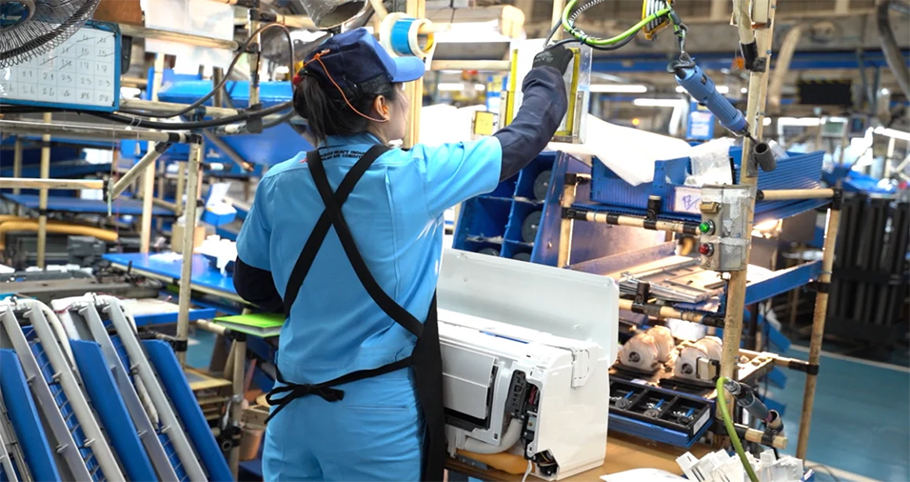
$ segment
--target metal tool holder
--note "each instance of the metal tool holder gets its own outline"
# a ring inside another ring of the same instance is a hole
[[[159,409],[151,399],[143,381],[138,377],[133,378],[138,369],[127,369],[128,357],[121,357],[114,342],[115,337],[119,341],[120,334],[109,335],[96,307],[96,300],[93,295],[62,299],[53,301],[52,306],[59,315],[70,339],[94,342],[100,346],[108,370],[112,373],[116,387],[137,430],[136,435],[140,440],[155,471],[161,480],[182,480],[187,476],[182,469],[179,477],[176,471],[182,464],[178,457],[171,458],[163,446],[167,445],[171,455],[177,454],[161,420],[160,410],[169,411],[171,405],[167,404]],[[136,363],[149,363],[143,358],[139,358]],[[145,400],[140,400],[140,392]]]
[[[774,364],[805,372],[807,376],[796,456],[805,459],[828,303],[828,295],[841,207],[841,189],[803,189],[754,191],[759,174],[754,157],[745,162],[738,185],[714,188],[715,196],[702,205],[702,223],[659,219],[656,215],[634,216],[578,210],[575,206],[576,189],[579,184],[590,182],[590,176],[573,174],[566,175],[561,201],[563,212],[559,249],[558,267],[568,267],[570,263],[573,222],[580,221],[636,226],[646,229],[702,236],[703,264],[712,269],[724,270],[727,283],[726,305],[722,314],[682,310],[641,300],[620,299],[620,308],[659,318],[676,318],[724,329],[723,354],[720,366],[720,376],[736,379],[737,361],[743,352],[740,348],[746,295],[746,266],[749,258],[755,201],[831,199],[821,270],[814,284],[817,292],[808,363],[776,356]],[[736,20],[753,26],[762,62],[755,62],[751,74],[746,118],[756,138],[761,139],[768,69],[762,67],[770,64],[770,49],[776,0],[769,0],[768,5],[768,22],[752,25],[748,18]],[[711,257],[725,246],[736,245],[737,250],[729,251],[716,258]],[[752,152],[752,139],[744,138],[743,153]],[[745,0],[735,0],[736,5]]]
[[[21,481],[26,482],[33,480],[26,464],[22,450],[9,419],[3,397],[2,390],[0,390],[0,477],[10,482],[17,482]]]
[[[170,456],[172,468],[181,476],[178,480],[204,481],[208,479],[164,390],[157,374],[142,347],[135,327],[127,318],[122,307],[116,298],[109,296],[94,296],[94,305],[98,314],[102,313],[110,322],[122,349],[116,349],[123,365],[129,367],[129,371],[134,377],[134,388],[141,384],[156,410],[159,420],[155,430],[166,452],[177,454],[178,462]],[[89,315],[86,319],[91,329],[98,330],[98,322],[105,329],[100,315],[96,320],[86,311]]]
[[[85,439],[76,420],[72,417],[65,418],[61,410],[68,408],[69,402],[60,385],[53,376],[55,373],[45,373],[44,368],[48,365],[44,356],[45,367],[41,365],[32,350],[32,345],[23,332],[15,313],[16,305],[9,302],[0,303],[0,322],[4,326],[0,333],[0,348],[10,348],[14,350],[21,364],[23,371],[40,410],[42,421],[49,428],[47,434],[58,461],[59,476],[64,480],[94,480],[88,466],[97,467],[97,463],[94,459],[91,450],[84,446]],[[35,349],[36,354],[43,351],[39,341]],[[75,432],[77,432],[81,443],[77,445]],[[65,366],[62,368],[72,376],[72,372]],[[83,449],[89,456],[84,460]],[[70,408],[68,415],[73,412]]]

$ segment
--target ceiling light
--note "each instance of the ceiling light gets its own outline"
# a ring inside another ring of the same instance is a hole
[[[748,92],[748,88],[744,87],[743,86],[740,90],[741,93],[743,94],[747,94]]]
[[[880,95],[885,96],[889,95],[890,94],[890,90],[886,88],[882,88],[880,91]]]
[[[474,90],[477,91],[484,91],[486,90],[486,86],[484,84],[476,83],[478,84],[474,84]]]
[[[593,84],[589,86],[589,91],[592,93],[645,93],[649,90],[647,86],[639,84]]]
[[[811,127],[816,127],[820,125],[821,119],[817,117],[808,117],[800,118],[786,117],[782,117],[777,120],[780,125]]]
[[[723,85],[719,85],[715,87],[717,91],[722,94],[727,94],[730,90],[728,86]],[[677,86],[675,90],[676,90],[677,93],[687,93],[687,91],[681,86]]]
[[[642,107],[679,107],[686,104],[686,101],[676,98],[638,98],[633,100],[634,105]]]
[[[439,83],[437,86],[437,90],[442,92],[445,91],[449,92],[462,91],[464,90],[465,86],[463,83]]]

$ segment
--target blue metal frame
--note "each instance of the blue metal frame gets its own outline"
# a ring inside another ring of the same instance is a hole
[[[602,57],[594,57],[592,70],[596,72],[608,72],[618,75],[635,72],[666,72],[667,65],[674,57],[669,54],[637,54]],[[844,69],[853,69],[859,66],[856,51],[848,52],[796,52],[789,67],[793,70]],[[734,62],[736,56],[731,52],[706,53],[698,55],[695,60],[703,70],[713,70],[730,69]],[[887,67],[887,62],[881,50],[866,50],[860,56],[864,66],[869,67]],[[910,50],[904,49],[902,53],[910,66]],[[772,56],[772,68],[776,60],[777,56]]]
[[[90,28],[114,33],[114,70],[113,74],[114,80],[112,91],[114,102],[111,107],[103,106],[81,104],[59,103],[44,102],[29,100],[4,98],[0,100],[0,104],[9,104],[44,107],[51,107],[75,110],[86,110],[106,112],[114,112],[120,109],[120,78],[122,54],[122,40],[119,25],[115,23],[103,22],[89,20],[82,28]]]
[[[179,363],[170,345],[163,341],[157,340],[143,340],[143,345],[150,361],[153,365],[180,419],[184,429],[189,437],[211,481],[220,482],[233,482],[233,476],[190,387]]]
[[[750,284],[747,290],[744,304],[747,306],[766,300],[778,295],[792,290],[807,284],[816,279],[820,273],[821,267],[821,261],[814,261],[792,268],[776,271],[774,276],[767,280]]]
[[[156,325],[172,324],[177,323],[178,314],[176,311],[171,313],[160,313],[141,315],[134,315],[134,317],[137,327]],[[194,321],[202,319],[210,319],[215,317],[217,312],[215,308],[191,308],[189,312],[189,321]]]
[[[83,377],[83,384],[97,415],[105,430],[126,474],[131,480],[154,481],[159,480],[141,441],[138,435],[138,431],[129,414],[124,401],[107,365],[99,344],[95,342],[82,340],[70,340],[72,352],[81,373],[92,375]]]
[[[714,416],[712,409],[712,413],[705,425],[691,438],[685,434],[652,424],[647,423],[620,415],[611,413],[609,416],[608,429],[655,441],[669,444],[681,447],[688,448],[695,444],[706,432],[712,424]]]
[[[4,402],[12,425],[23,452],[26,464],[35,480],[61,480],[50,444],[46,436],[33,398],[20,363],[15,351],[11,349],[0,349],[0,368],[3,375],[0,379],[0,389],[3,393]]]

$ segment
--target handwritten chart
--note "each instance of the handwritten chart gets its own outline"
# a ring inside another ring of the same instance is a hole
[[[11,67],[0,69],[0,102],[5,103],[76,108],[109,111],[119,108],[120,47],[118,34],[112,28],[103,29],[96,26],[85,26],[58,47],[47,53]]]

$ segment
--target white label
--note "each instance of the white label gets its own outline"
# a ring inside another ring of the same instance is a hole
[[[113,32],[85,27],[50,52],[24,62],[0,70],[0,97],[12,100],[25,100],[41,104],[77,104],[100,107],[116,107],[117,96],[114,91],[116,80],[116,38]]]
[[[700,215],[701,189],[697,188],[683,187],[676,187],[674,191],[674,196],[673,211],[690,213]]]
[[[692,429],[693,434],[697,433],[705,424],[708,420],[710,413],[709,411],[706,411],[696,422],[694,425],[693,430]]]

